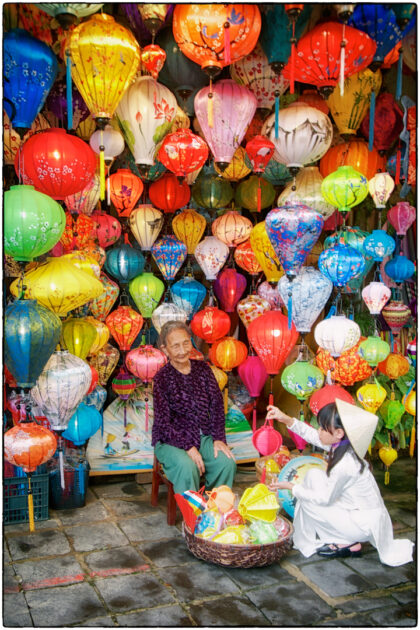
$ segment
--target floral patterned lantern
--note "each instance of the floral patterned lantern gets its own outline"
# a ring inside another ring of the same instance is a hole
[[[188,129],[182,129],[166,136],[158,152],[158,158],[166,168],[178,177],[186,177],[186,175],[202,167],[208,158],[208,148],[203,139],[194,134]]]
[[[129,352],[126,359],[126,364],[129,371],[146,383],[145,400],[145,430],[148,431],[148,420],[149,416],[148,403],[148,396],[147,387],[161,367],[165,365],[167,361],[165,354],[161,351],[149,345],[144,345]]]
[[[177,215],[176,214],[172,221],[172,226],[176,237],[186,245],[188,254],[194,254],[197,245],[201,239],[206,227],[206,219],[200,214],[193,209],[188,208]]]
[[[88,242],[95,236],[96,224],[93,218],[84,214],[77,215],[66,212],[66,223],[65,228],[59,242],[63,245],[64,252],[68,253],[76,249],[84,249]]]
[[[396,230],[398,236],[403,237],[414,222],[416,218],[416,208],[403,201],[399,202],[388,211],[387,216],[388,220]]]
[[[357,399],[366,410],[374,414],[379,408],[386,399],[387,393],[385,389],[376,382],[374,383],[368,383],[359,388],[356,393]]]
[[[214,283],[214,290],[218,299],[219,299],[222,307],[227,313],[234,312],[236,305],[246,288],[246,278],[234,269],[228,268],[219,273]]]
[[[107,180],[109,191],[110,199],[117,211],[119,217],[129,217],[131,212],[142,194],[144,186],[142,180],[138,177],[129,169],[118,169],[116,172],[109,176]]]
[[[386,257],[391,255],[395,248],[395,240],[383,230],[373,230],[372,234],[367,236],[363,244],[364,253],[372,257],[377,262],[381,262]]]
[[[257,276],[263,270],[257,259],[253,250],[250,243],[250,239],[247,239],[235,248],[234,259],[237,265],[246,271],[252,276]]]
[[[187,247],[183,242],[170,235],[168,236],[164,236],[153,244],[151,251],[154,259],[165,280],[171,282],[175,277],[187,257]]]
[[[142,328],[143,324],[143,317],[129,306],[118,306],[118,308],[108,315],[105,322],[112,336],[117,343],[120,350],[123,351],[128,351]]]
[[[129,222],[130,228],[141,248],[146,251],[150,251],[158,236],[162,228],[164,222],[164,218],[162,213],[151,205],[149,204],[141,204],[131,211]]]
[[[256,224],[253,228],[250,235],[250,243],[251,247],[254,252],[257,259],[263,270],[268,282],[277,282],[284,273],[279,260],[267,233],[265,221],[263,221]]]
[[[315,329],[314,334],[316,343],[322,348],[326,350],[335,358],[340,356],[346,351],[355,346],[359,341],[361,334],[358,324],[342,315],[333,316],[318,323]]]
[[[335,360],[328,351],[320,348],[317,353],[316,358],[316,362],[318,366],[326,375],[330,372],[333,379],[338,383],[344,386],[351,386],[356,382],[366,379],[371,375],[372,371],[368,364],[358,353],[358,349],[363,338],[358,343],[348,350],[342,353],[342,355]]]
[[[97,354],[90,357],[89,361],[92,366],[94,366],[98,373],[100,385],[105,387],[118,362],[120,355],[119,350],[110,344],[106,344],[103,348],[101,348]]]
[[[229,249],[227,245],[214,236],[207,236],[197,245],[194,254],[197,261],[204,273],[207,280],[215,280],[218,273],[225,263],[229,255]]]
[[[111,246],[117,242],[121,235],[121,224],[116,218],[106,213],[96,213],[91,217],[96,223],[96,237],[100,246],[104,248]]]
[[[281,383],[285,390],[301,401],[307,400],[315,391],[320,389],[324,382],[324,376],[321,370],[317,367],[305,361],[296,361],[290,365],[286,366],[282,373],[281,379]]]
[[[309,166],[301,169],[297,175],[294,182],[289,182],[277,200],[278,207],[292,203],[303,204],[322,216],[325,220],[334,213],[335,209],[334,205],[326,201],[322,194],[321,187],[323,179],[317,166]]]
[[[173,173],[167,173],[157,181],[152,183],[149,188],[149,196],[153,205],[167,213],[173,213],[178,209],[186,205],[190,200],[191,191],[188,185],[184,180],[181,184]]]
[[[42,114],[38,114],[35,119],[30,128],[26,133],[21,140],[17,132],[13,128],[5,109],[3,111],[3,155],[4,163],[8,165],[13,165],[14,163],[15,157],[21,146],[30,136],[39,131],[50,128],[50,124]]]
[[[311,395],[309,403],[312,413],[317,416],[320,410],[327,404],[334,403],[336,399],[343,400],[351,404],[355,404],[353,398],[349,392],[339,385],[333,384],[326,384]]]
[[[369,180],[368,188],[377,209],[382,209],[386,207],[386,204],[390,197],[395,187],[394,179],[386,172],[375,174],[373,178]]]
[[[341,212],[346,213],[353,207],[361,203],[367,197],[368,191],[368,185],[365,176],[360,173],[350,166],[341,166],[335,171],[323,179],[321,186],[321,190],[325,200],[336,208]]]
[[[253,226],[251,221],[236,211],[232,210],[225,213],[213,221],[212,226],[212,234],[229,247],[234,247],[247,240],[251,232]]]
[[[248,295],[237,303],[236,309],[241,320],[245,327],[248,328],[249,324],[255,319],[271,309],[270,303],[265,299],[257,295]]]
[[[207,292],[205,286],[190,276],[184,276],[183,278],[171,286],[171,293],[174,303],[181,308],[187,313],[187,320],[191,319],[199,310]]]
[[[362,297],[371,315],[379,315],[391,296],[391,291],[384,283],[373,281],[366,285],[362,291]]]
[[[360,344],[358,351],[360,355],[371,367],[375,367],[388,356],[390,352],[390,348],[389,344],[377,336],[370,336]]]
[[[80,191],[68,196],[64,200],[65,204],[70,213],[76,212],[82,214],[91,215],[96,206],[100,196],[100,181],[99,176],[95,174],[90,182]]]
[[[153,312],[158,305],[164,290],[164,283],[150,272],[144,272],[131,280],[129,284],[129,292],[139,310],[144,318],[150,318]]]
[[[333,282],[334,286],[341,287],[345,286],[349,281],[363,273],[366,264],[363,256],[359,251],[352,247],[338,243],[338,244],[323,251],[319,257],[318,263],[320,271]]]
[[[273,156],[275,149],[275,145],[267,138],[261,135],[257,135],[247,142],[245,149],[252,166],[253,172],[259,174],[259,173],[263,174],[268,163]]]
[[[220,339],[228,334],[231,326],[231,321],[228,314],[216,307],[206,306],[204,309],[196,313],[192,319],[190,324],[192,332],[207,343],[211,344]]]

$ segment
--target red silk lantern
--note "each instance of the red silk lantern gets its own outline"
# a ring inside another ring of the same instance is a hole
[[[217,297],[220,301],[222,307],[227,313],[234,312],[236,305],[244,292],[246,287],[246,278],[234,269],[229,268],[220,272],[217,278],[214,282],[214,290]]]
[[[312,394],[309,401],[310,408],[313,414],[317,416],[321,409],[328,404],[334,403],[337,398],[351,404],[355,404],[354,400],[349,392],[339,385],[333,384],[327,384]]]
[[[404,127],[403,120],[403,112],[391,94],[383,92],[376,99],[374,122],[374,134],[373,145],[379,151],[387,151],[394,143],[399,136]],[[364,118],[361,125],[360,130],[365,138],[369,138],[370,116],[369,111]]]
[[[374,147],[370,152],[367,142],[361,139],[356,139],[332,146],[321,159],[319,166],[321,175],[325,177],[335,171],[341,166],[351,166],[359,172],[363,174],[369,181],[379,171],[385,171],[386,167],[386,156],[381,156]]]
[[[202,167],[208,158],[208,147],[206,143],[200,136],[196,135],[189,129],[181,129],[166,136],[158,152],[158,158],[164,166],[178,177],[186,177],[186,175]]]
[[[112,336],[119,346],[120,350],[125,351],[129,350],[132,344],[142,328],[143,324],[143,318],[139,313],[129,306],[120,306],[107,317],[105,322],[109,329]]]
[[[149,188],[149,197],[152,204],[166,213],[173,213],[178,209],[188,204],[191,194],[190,188],[185,181],[180,183],[175,175],[171,173],[166,173],[165,175],[155,182],[152,183]]]
[[[268,375],[263,363],[259,357],[254,355],[249,355],[244,362],[238,366],[238,374],[242,381],[245,385],[250,396],[254,399],[253,404],[253,416],[252,427],[254,433],[256,430],[256,421],[257,417],[256,412],[256,399],[259,397],[267,379]]]
[[[338,383],[344,386],[350,386],[359,381],[366,379],[372,374],[372,370],[366,360],[361,357],[358,353],[359,345],[367,338],[361,337],[358,343],[348,350],[342,353],[340,357],[334,359],[328,351],[320,348],[316,355],[316,365],[327,375],[329,370],[333,379]]]
[[[205,308],[194,315],[190,325],[192,332],[207,343],[211,344],[228,334],[231,326],[231,322],[229,316],[223,311],[216,307],[206,306]]]
[[[232,337],[224,337],[213,344],[209,350],[209,358],[216,366],[227,372],[238,366],[246,359],[248,352],[246,345]]]
[[[91,383],[86,395],[90,394],[96,387],[98,383],[99,377],[98,373],[95,367],[91,365],[90,366],[91,371],[92,375],[92,378]]]
[[[151,44],[144,47],[141,52],[141,65],[150,73],[153,78],[157,79],[159,73],[162,69],[166,60],[166,52],[159,46],[155,44]]]
[[[106,213],[96,213],[92,215],[92,219],[96,222],[96,237],[100,246],[105,248],[115,244],[121,235],[121,224],[116,218]]]
[[[126,359],[126,364],[129,371],[146,383],[145,398],[145,430],[148,431],[149,408],[148,405],[148,394],[147,387],[148,383],[152,381],[157,372],[166,364],[167,359],[164,353],[150,345],[144,345],[129,352]]]
[[[391,352],[384,361],[380,362],[377,367],[379,371],[387,376],[391,379],[396,379],[407,374],[410,368],[410,364],[407,358],[402,355],[397,353]]]
[[[199,351],[195,348],[193,347],[191,351],[190,350],[189,358],[195,360],[204,360],[204,355]]]
[[[234,257],[236,264],[250,274],[250,275],[255,276],[262,272],[263,270],[257,259],[253,250],[250,243],[249,239],[239,245],[235,248]]]
[[[275,150],[275,145],[266,137],[261,135],[257,135],[247,142],[245,149],[250,161],[252,165],[253,172],[259,174],[264,173],[266,167],[273,155]]]
[[[52,128],[30,136],[15,156],[15,169],[17,174],[22,177],[22,183],[26,185],[33,185],[35,189],[48,195],[57,200],[63,200],[67,197],[80,191],[90,183],[95,173],[96,167],[96,155],[88,144],[75,135],[67,134],[64,129]]]
[[[107,181],[109,188],[110,199],[117,211],[119,217],[128,217],[142,194],[144,187],[142,180],[128,169],[118,169],[116,172],[108,177]]]
[[[94,219],[87,215],[73,215],[66,212],[66,225],[59,242],[63,245],[64,253],[68,253],[76,249],[84,250],[89,241],[95,236],[96,225]]]

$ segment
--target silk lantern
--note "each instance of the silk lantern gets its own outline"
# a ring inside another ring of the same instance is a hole
[[[370,336],[360,344],[358,352],[363,359],[372,367],[376,367],[380,362],[386,359],[390,352],[390,348],[389,344],[377,336]]]
[[[405,256],[400,253],[398,256],[395,256],[385,264],[385,272],[397,285],[402,283],[412,277],[415,271],[415,267],[414,263]]]
[[[110,166],[113,160],[124,151],[125,146],[124,139],[120,131],[114,128],[112,125],[108,124],[102,129],[95,131],[90,138],[89,143],[94,152],[99,156],[103,150],[105,162]]]
[[[387,172],[375,174],[373,178],[369,180],[368,189],[369,187],[369,192],[374,202],[377,209],[381,209],[386,207],[386,204],[390,197],[395,187],[395,184],[393,179]]]
[[[281,310],[283,305],[283,301],[277,287],[273,287],[269,282],[265,281],[258,285],[257,294],[267,300],[270,304],[272,310]]]
[[[142,328],[143,324],[143,317],[132,308],[128,306],[119,305],[117,309],[107,316],[105,322],[118,346],[121,351],[128,351]]]
[[[238,367],[238,374],[247,389],[250,396],[254,399],[253,403],[253,418],[252,427],[254,433],[256,429],[256,399],[260,396],[268,376],[264,365],[259,356],[252,355],[248,355],[246,359]]]
[[[178,306],[174,303],[170,302],[164,302],[155,309],[151,317],[152,323],[157,332],[160,334],[162,327],[166,322],[173,321],[179,321],[185,323],[187,319],[187,312],[183,309]]]
[[[194,134],[188,129],[182,129],[166,136],[158,152],[158,158],[167,169],[172,172],[178,177],[186,177],[186,175],[202,167],[206,161],[208,156],[208,148],[205,142],[198,136]]]
[[[185,276],[170,287],[173,302],[187,313],[187,320],[191,319],[199,310],[205,297],[207,292],[205,286],[190,276]]]
[[[355,382],[363,380],[370,376],[372,371],[367,363],[358,353],[358,349],[362,339],[355,345],[341,354],[342,355],[335,360],[328,351],[319,348],[316,357],[316,362],[319,368],[326,374],[330,372],[333,379],[337,382],[344,386],[352,386]]]
[[[341,166],[351,166],[357,171],[361,173],[369,180],[378,172],[385,169],[386,162],[386,158],[380,155],[375,148],[369,149],[368,144],[361,138],[352,139],[348,142],[340,143],[330,147],[320,161],[320,173],[324,177],[337,170]]]
[[[248,239],[252,229],[252,222],[247,218],[236,211],[232,210],[225,213],[212,222],[212,231],[213,235],[230,247],[234,247]]]
[[[96,339],[96,330],[93,324],[81,318],[69,318],[62,324],[62,339],[67,350],[73,355],[85,360],[90,351],[92,346]]]
[[[96,224],[96,238],[100,246],[104,248],[109,247],[116,243],[120,237],[122,228],[120,222],[114,217],[106,213],[95,213],[92,217]]]
[[[284,165],[277,162],[273,157],[268,163],[263,175],[263,179],[269,182],[275,186],[283,185],[293,179],[289,169]]]
[[[273,156],[275,149],[275,145],[267,138],[261,135],[257,135],[247,142],[245,149],[248,157],[251,163],[253,172],[258,174],[264,172],[269,161]]]
[[[22,300],[18,299],[7,306],[5,310],[4,339],[5,343],[4,350],[4,357],[6,365],[16,380],[17,387],[29,388],[34,386],[44,367],[59,341],[61,330],[61,322],[57,316],[35,300]]]
[[[194,254],[195,249],[203,234],[206,227],[206,222],[205,218],[193,209],[188,208],[177,215],[176,214],[172,221],[172,225],[175,236],[187,246],[187,252],[189,255]]]
[[[103,291],[100,296],[90,302],[89,307],[92,314],[96,319],[103,322],[111,310],[119,294],[119,288],[118,284],[114,282],[105,274],[101,272],[100,281],[103,287]]]
[[[82,251],[78,250],[75,250],[63,256],[64,259],[69,261],[79,269],[87,273],[93,277],[100,278],[100,266],[96,259]]]
[[[130,228],[141,248],[146,251],[150,251],[158,236],[162,228],[164,222],[164,218],[162,213],[151,205],[149,204],[142,204],[132,210],[129,219]]]
[[[334,233],[326,238],[324,242],[324,249],[327,249],[339,244],[347,245],[353,248],[363,255],[365,265],[362,273],[349,281],[341,290],[347,293],[353,293],[359,290],[363,283],[364,278],[368,274],[374,263],[374,259],[363,250],[364,243],[369,234],[356,226],[352,227],[346,227]]]
[[[234,269],[228,268],[219,273],[214,283],[214,291],[221,304],[223,310],[229,313],[234,312],[236,305],[246,288],[246,278]]]
[[[106,324],[98,320],[91,316],[84,317],[84,321],[89,323],[93,325],[95,329],[96,335],[94,342],[91,346],[89,354],[96,354],[108,341],[110,336],[110,332]],[[92,390],[93,390],[95,386],[90,385]]]
[[[158,305],[164,290],[164,283],[150,272],[144,272],[131,280],[129,284],[129,292],[139,310],[144,318],[149,318]]]
[[[363,244],[363,249],[365,253],[373,258],[377,262],[381,262],[385,257],[389,256],[394,252],[395,246],[395,240],[383,230],[373,230],[372,234],[367,236]]]
[[[292,203],[303,204],[322,216],[325,220],[334,213],[335,209],[334,205],[326,201],[322,194],[321,186],[323,179],[317,166],[309,166],[301,169],[293,182],[289,182],[277,200],[278,207]]]
[[[350,404],[355,404],[352,396],[349,392],[339,385],[333,384],[327,384],[313,393],[310,398],[309,403],[310,408],[313,414],[317,416],[319,412],[325,405],[333,403],[338,399],[349,403]]]
[[[236,247],[234,253],[234,259],[236,263],[240,268],[244,270],[252,276],[256,276],[263,271],[262,267],[258,261],[254,252],[251,246],[250,239],[248,239]]]
[[[76,212],[90,216],[94,210],[100,197],[100,180],[99,176],[95,174],[90,182],[80,191],[71,195],[67,196],[64,200],[67,209],[72,213]]]
[[[214,365],[213,364],[209,364],[210,367],[215,377],[220,390],[221,391],[223,391],[226,386],[228,382],[228,376],[225,372]]]
[[[329,106],[325,100],[322,97],[316,90],[310,89],[308,91],[306,88],[298,98],[298,102],[303,102],[313,107],[317,108],[325,114],[329,114],[330,110]]]
[[[357,344],[360,338],[361,334],[358,324],[342,315],[330,317],[318,323],[315,329],[314,334],[316,343],[322,348],[328,351],[334,358],[338,357]]]
[[[204,340],[206,343],[211,344],[228,334],[231,326],[231,322],[229,316],[223,311],[213,306],[206,306],[204,309],[196,313],[193,317],[190,324],[193,334]]]
[[[159,269],[166,281],[172,282],[187,257],[187,247],[183,242],[170,235],[163,236],[163,237],[154,243],[151,249],[153,257]]]
[[[88,242],[90,240],[95,236],[96,224],[92,217],[83,214],[79,215],[74,215],[70,213],[66,213],[66,223],[65,228],[59,242],[63,245],[64,252],[69,253],[75,249],[84,249]]]
[[[252,212],[259,212],[264,208],[271,207],[276,195],[275,190],[272,184],[264,179],[254,175],[239,184],[236,190],[235,197],[236,204],[247,209]]]
[[[101,428],[102,422],[102,415],[95,407],[86,405],[85,403],[81,402],[73,415],[70,419],[66,430],[63,432],[62,437],[72,442],[77,446],[81,446]]]
[[[378,369],[381,373],[386,375],[389,379],[395,380],[407,374],[410,368],[410,364],[407,358],[400,354],[392,352],[391,351],[385,359],[378,363]]]
[[[246,329],[252,321],[271,309],[270,303],[265,299],[257,295],[248,295],[237,303],[236,309],[241,320]]]
[[[156,374],[166,363],[167,359],[164,353],[150,345],[142,346],[129,352],[127,356],[126,363],[128,370],[143,381],[146,385],[145,398],[145,430],[148,431],[148,421],[149,417],[148,402],[148,385],[153,379]]]
[[[352,247],[340,244],[340,243],[323,251],[319,257],[318,263],[319,269],[323,274],[333,282],[334,286],[341,287],[345,286],[349,281],[363,273],[366,264],[363,256],[359,251]]]
[[[47,119],[42,114],[38,114],[35,119],[30,128],[26,133],[21,140],[19,135],[13,128],[12,124],[4,108],[3,110],[3,155],[4,163],[8,165],[14,164],[14,159],[22,144],[33,134],[44,129],[48,129],[50,125]]]
[[[64,230],[65,224],[65,214],[60,205],[48,196],[35,190],[33,186],[15,185],[5,192],[4,199],[4,243],[5,253],[12,256],[16,261],[29,261],[49,251],[59,240]]]
[[[242,363],[246,359],[248,352],[246,345],[242,342],[237,340],[233,337],[223,337],[213,343],[209,350],[209,358],[216,366],[228,372]],[[225,413],[226,411],[226,400],[225,402]]]
[[[391,94],[383,92],[377,97],[373,121],[368,113],[366,114],[362,122],[360,129],[362,135],[369,140],[369,149],[375,148],[379,151],[387,151],[394,143],[403,129],[403,116],[400,108]]]
[[[143,254],[137,249],[127,244],[123,244],[121,245],[115,246],[108,250],[106,257],[105,266],[106,271],[120,283],[127,283],[132,279],[141,274],[144,268],[145,262]]]
[[[110,200],[116,209],[119,217],[129,217],[132,210],[142,194],[144,186],[142,180],[138,177],[129,169],[119,169],[108,177],[107,181],[109,189]]]
[[[376,382],[374,383],[368,383],[359,388],[356,393],[357,400],[360,402],[364,409],[365,409],[371,413],[375,414],[386,398],[387,394],[386,390]]]
[[[381,311],[391,296],[391,291],[384,283],[373,281],[366,285],[362,291],[362,297],[371,315],[379,315]]]
[[[294,396],[301,402],[308,399],[314,392],[322,387],[324,380],[324,376],[321,370],[317,367],[305,361],[297,361],[285,367],[282,373],[281,380],[281,384],[286,391]]]
[[[176,176],[172,173],[166,173],[160,179],[152,184],[149,188],[149,196],[152,203],[158,208],[162,210],[166,213],[173,213],[178,209],[186,205],[190,199],[190,189],[186,181],[180,182]]]
[[[359,204],[367,197],[368,191],[368,184],[365,176],[358,172],[351,166],[340,166],[337,170],[324,178],[321,185],[321,190],[325,200],[332,205],[337,208],[340,212],[347,213],[350,209]]]
[[[387,219],[395,229],[398,236],[402,237],[406,235],[407,231],[415,221],[416,217],[416,209],[406,202],[403,201],[398,203],[389,210],[387,214]]]
[[[229,255],[229,247],[219,239],[214,236],[206,236],[195,248],[194,256],[204,273],[207,280],[215,280],[218,273],[225,263]]]
[[[114,393],[119,396],[120,400],[124,401],[128,400],[135,390],[137,385],[136,378],[127,372],[126,368],[121,367],[117,375],[113,378],[111,386]],[[127,424],[126,419],[126,405],[124,405],[124,428],[126,429]]]
[[[199,207],[206,208],[210,210],[214,210],[225,207],[230,203],[234,195],[233,190],[229,182],[215,175],[201,175],[201,173],[192,189],[192,195],[194,200]]]
[[[249,238],[251,247],[258,262],[261,266],[268,282],[277,282],[283,274],[283,270],[280,264],[280,262],[274,249],[267,232],[265,221],[263,221],[256,224],[252,230]]]
[[[382,310],[382,316],[394,335],[399,334],[401,330],[411,319],[411,309],[402,302],[391,300]]]
[[[384,480],[384,484],[388,486],[390,478],[389,468],[394,461],[398,458],[398,453],[392,446],[387,445],[381,447],[378,452],[380,458],[384,465],[385,465],[386,469]]]
[[[217,174],[221,176],[224,179],[231,181],[238,181],[246,177],[252,170],[247,166],[246,161],[246,156],[245,149],[240,145],[236,150],[231,161],[227,167],[222,171],[217,164],[218,163],[214,163],[214,168]]]
[[[374,67],[379,67],[383,62],[387,54],[402,37],[402,33],[398,27],[394,11],[386,5],[357,5],[349,21],[354,26],[361,31],[368,34],[376,43],[376,47],[375,54],[372,61]]]
[[[110,344],[107,344],[99,350],[97,354],[90,357],[89,361],[92,366],[94,366],[98,373],[100,385],[105,387],[118,362],[120,355],[119,350]]]

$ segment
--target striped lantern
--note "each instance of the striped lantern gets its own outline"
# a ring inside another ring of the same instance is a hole
[[[136,387],[136,381],[135,377],[130,374],[124,367],[121,367],[116,377],[112,381],[112,390],[124,401],[128,400],[128,399],[134,391]]]
[[[391,300],[382,310],[382,316],[384,317],[385,321],[390,328],[393,334],[399,334],[401,330],[410,319],[411,317],[411,311],[409,307],[402,302]]]

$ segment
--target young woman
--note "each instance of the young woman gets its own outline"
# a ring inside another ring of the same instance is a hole
[[[165,474],[173,484],[175,493],[199,489],[200,477],[204,473],[206,485],[208,489],[221,485],[232,487],[236,471],[235,459],[226,442],[223,398],[216,380],[208,364],[200,360],[191,360],[189,356],[192,349],[191,332],[185,324],[173,321],[165,323],[161,329],[159,345],[168,357],[168,363],[160,369],[154,379],[153,391],[154,405],[154,420],[152,432],[152,444],[155,448],[156,457],[163,466]]]
[[[320,427],[318,431],[305,423],[292,418],[273,406],[268,407],[267,417],[281,422],[308,442],[329,452],[327,472],[317,469],[309,470],[301,485],[285,482],[274,482],[269,488],[290,489],[296,500],[294,523],[294,545],[306,558],[316,552],[323,557],[337,557],[360,556],[362,542],[368,542],[377,548],[381,562],[391,566],[398,566],[411,561],[413,544],[409,539],[394,540],[391,520],[375,480],[366,462],[363,458],[372,439],[377,423],[376,416],[353,405],[337,399],[335,403],[329,404],[321,409],[317,418]]]

